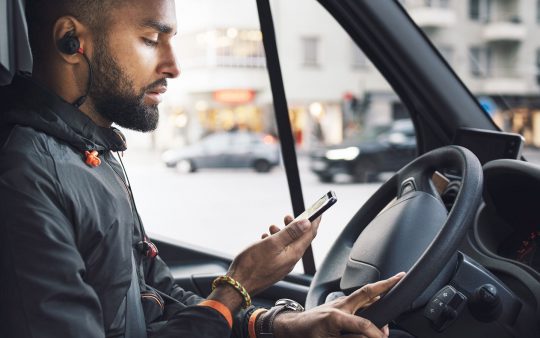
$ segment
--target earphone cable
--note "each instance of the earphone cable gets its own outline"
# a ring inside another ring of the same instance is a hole
[[[83,53],[81,53],[81,54],[85,60],[88,66],[88,76],[86,92],[83,96],[79,97],[73,104],[75,107],[79,108],[85,101],[90,91],[92,85],[93,77],[93,70],[90,61],[87,56]]]

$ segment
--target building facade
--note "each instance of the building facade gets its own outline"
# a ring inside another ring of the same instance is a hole
[[[401,1],[413,19],[422,29],[500,127],[508,131],[518,132],[525,136],[528,145],[540,146],[540,37],[540,1],[534,0],[405,0]]]
[[[192,142],[211,132],[238,128],[270,133],[276,132],[271,95],[255,0],[197,0],[177,0],[177,9],[179,25],[178,56],[182,71],[181,80],[171,82],[170,93],[162,109],[165,113],[156,142],[162,148]],[[318,3],[312,0],[278,1],[271,1],[276,30],[276,36],[292,124],[298,144],[308,149],[321,143],[328,144],[337,143],[360,130],[389,123],[393,120],[407,117],[408,113],[385,80],[343,30]],[[523,133],[528,144],[540,146],[540,37],[540,0],[400,0],[403,6],[496,122],[505,130]]]

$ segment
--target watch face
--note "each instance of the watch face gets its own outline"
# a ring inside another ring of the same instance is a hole
[[[288,310],[297,312],[301,312],[305,310],[304,309],[302,305],[295,301],[290,299],[280,299],[274,304],[277,306],[283,306]]]

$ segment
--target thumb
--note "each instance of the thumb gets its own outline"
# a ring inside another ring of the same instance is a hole
[[[283,230],[279,232],[274,235],[276,241],[280,243],[284,247],[289,245],[295,242],[302,237],[304,234],[308,232],[312,225],[310,221],[306,219],[303,219],[290,224],[283,228]]]

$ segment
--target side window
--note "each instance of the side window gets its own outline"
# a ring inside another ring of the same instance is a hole
[[[216,134],[212,134],[206,137],[201,140],[201,144],[203,145],[205,151],[212,152],[224,152],[232,145],[231,142],[232,137],[227,133],[218,133]]]
[[[255,0],[235,0],[233,7],[229,1],[209,0],[202,1],[176,0],[179,29],[176,46],[182,75],[169,83],[169,94],[160,107],[161,121],[157,131],[149,135],[128,133],[130,149],[125,158],[139,210],[149,232],[209,250],[214,250],[232,256],[260,237],[270,224],[281,224],[284,215],[292,212],[286,177],[282,164],[273,106]],[[386,177],[416,157],[416,140],[407,110],[382,76],[359,50],[354,63],[362,67],[351,67],[351,39],[329,14],[316,2],[308,0],[272,2],[278,47],[289,107],[289,114],[296,142],[299,166],[306,206],[329,190],[336,191],[339,201],[325,216],[314,246],[316,263],[319,264],[335,238],[357,210]],[[253,137],[249,148],[244,147],[248,134]],[[400,124],[409,124],[409,132],[401,129]],[[308,11],[301,21],[297,14]]]
[[[281,162],[279,144],[277,138],[273,106],[255,0],[222,1],[218,0],[176,0],[178,31],[175,45],[178,62],[182,72],[178,79],[170,80],[168,92],[160,108],[160,123],[157,131],[151,134],[127,132],[129,147],[125,160],[140,214],[148,232],[232,257],[262,236],[270,224],[282,225],[284,215],[292,213],[286,177]]]
[[[292,124],[297,145],[299,167],[306,206],[329,190],[334,190],[339,200],[324,216],[318,235],[313,245],[316,264],[320,264],[330,245],[357,210],[387,177],[415,158],[416,154],[416,139],[412,122],[406,108],[383,77],[337,22],[316,1],[296,0],[273,3],[273,15],[277,18],[276,25],[278,48]],[[315,50],[313,40],[305,40],[306,37],[318,37],[317,68],[301,67],[294,61],[305,57],[307,50]],[[298,12],[303,12],[302,20],[298,20]]]

